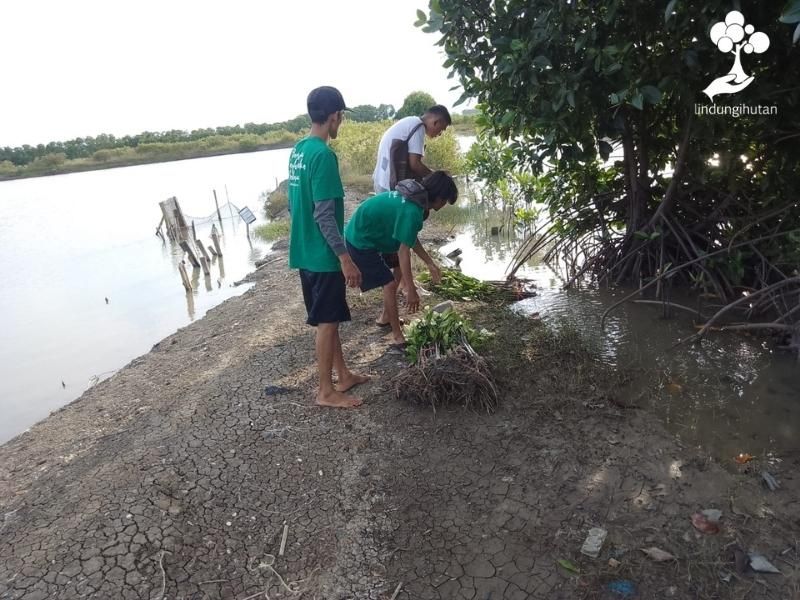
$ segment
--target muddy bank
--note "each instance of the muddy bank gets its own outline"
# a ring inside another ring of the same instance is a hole
[[[759,483],[759,459],[743,467],[717,464],[676,443],[649,414],[619,404],[625,376],[607,372],[585,352],[575,332],[554,333],[543,324],[488,307],[469,308],[477,324],[498,333],[485,352],[494,360],[502,388],[501,410],[489,417],[454,411],[433,413],[396,402],[389,378],[403,368],[402,356],[387,351],[382,331],[373,325],[379,295],[350,293],[354,321],[341,330],[346,353],[354,367],[374,377],[358,391],[366,405],[354,411],[321,410],[311,404],[315,380],[312,333],[306,326],[297,275],[276,259],[253,273],[254,288],[210,311],[207,316],[158,343],[153,350],[0,449],[0,598],[250,599],[258,598],[387,599],[614,598],[607,586],[618,579],[634,581],[639,598],[795,598],[800,590],[797,454],[769,467],[783,487],[772,493]],[[735,543],[765,555],[782,574],[737,573],[731,550]],[[689,516],[705,507],[723,510],[721,533],[696,534]],[[590,526],[610,532],[598,559],[582,556],[579,550]],[[658,564],[640,551],[655,545],[677,558]],[[578,574],[557,565],[566,559]]]

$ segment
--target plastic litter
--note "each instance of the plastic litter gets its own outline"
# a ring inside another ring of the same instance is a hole
[[[595,558],[599,556],[602,547],[607,535],[607,531],[601,528],[591,528],[581,548],[581,553],[590,557]]]
[[[636,597],[637,591],[635,583],[629,580],[614,580],[607,585],[610,592],[618,597],[627,599]]]

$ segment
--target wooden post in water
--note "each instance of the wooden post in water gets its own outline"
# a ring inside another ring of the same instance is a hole
[[[202,256],[201,258],[200,256],[200,262],[204,276],[207,278],[211,277],[210,276],[209,260],[206,256]]]
[[[209,258],[208,254],[203,246],[203,243],[199,240],[195,240],[194,242],[201,254],[203,255],[202,258],[204,258],[209,262],[211,262],[211,258]]]
[[[187,225],[184,217],[176,197],[172,197],[159,203],[169,237],[173,240],[178,241],[185,240]]]
[[[222,256],[222,253],[219,241],[219,236],[217,231],[215,225],[212,225],[211,236],[212,241],[217,254],[217,255]]]
[[[183,262],[180,262],[178,266],[182,281],[185,288],[187,292],[192,292],[192,286],[191,284]]]
[[[197,236],[195,226],[194,220],[192,220],[191,224],[192,234],[192,238],[193,240],[197,240]]]
[[[215,258],[219,256],[219,255],[216,251],[213,246],[210,245],[207,247],[210,254]]]
[[[190,262],[195,269],[201,266],[190,246],[186,240],[182,240],[180,243],[180,247],[186,252],[189,258]]]

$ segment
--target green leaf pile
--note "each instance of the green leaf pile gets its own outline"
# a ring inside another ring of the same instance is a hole
[[[429,287],[443,298],[460,301],[480,300],[484,301],[499,300],[502,295],[496,287],[455,270],[443,269],[441,275],[441,283]],[[425,284],[430,284],[430,277],[428,273],[423,273],[416,279]]]
[[[455,311],[451,310],[440,313],[427,308],[421,317],[407,326],[405,334],[407,342],[406,355],[411,362],[416,364],[424,353],[429,353],[436,356],[444,356],[453,348],[466,342],[469,346],[474,347],[478,346],[484,337],[474,329],[468,320]]]

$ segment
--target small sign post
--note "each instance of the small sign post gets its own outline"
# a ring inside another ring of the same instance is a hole
[[[246,206],[239,210],[239,214],[240,216],[246,224],[247,230],[247,234],[248,240],[250,239],[249,232],[249,225],[256,221],[256,217],[249,208]]]

